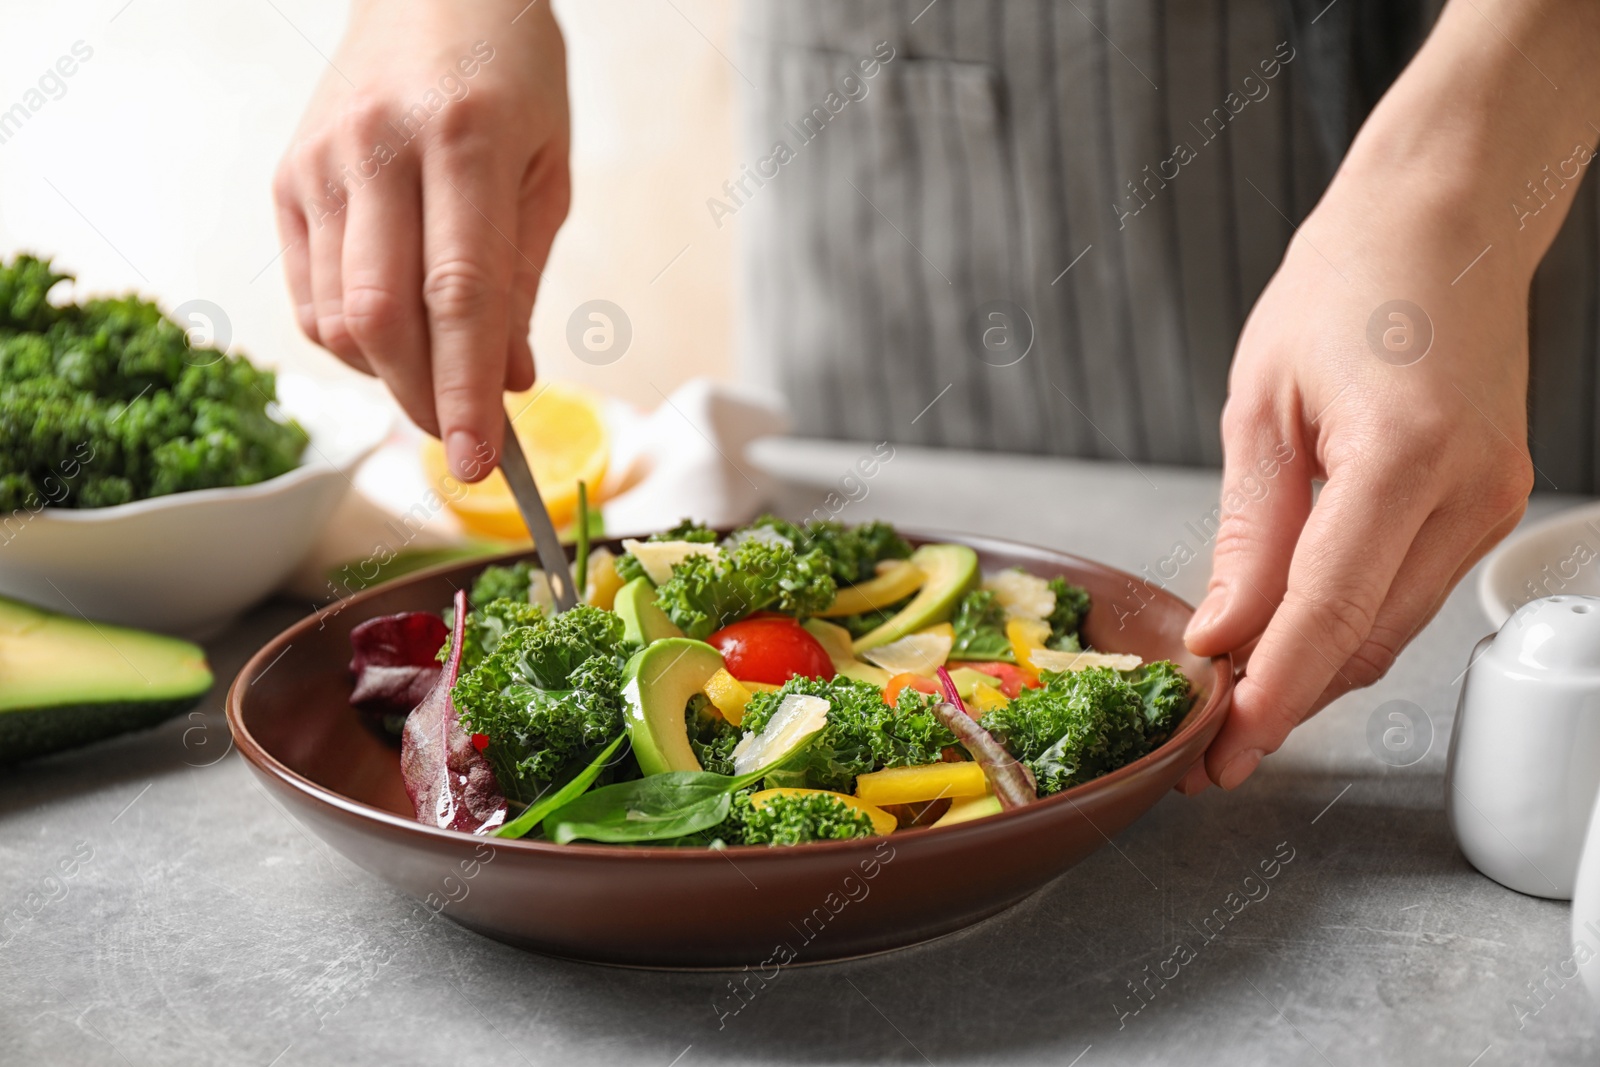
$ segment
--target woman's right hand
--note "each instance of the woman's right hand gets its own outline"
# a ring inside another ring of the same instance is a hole
[[[383,378],[411,419],[444,442],[452,471],[470,482],[489,474],[501,443],[504,390],[527,389],[535,377],[527,333],[541,272],[569,203],[569,122],[563,41],[549,5],[516,0],[424,0],[398,5],[356,0],[344,41],[335,53],[274,179],[274,197],[288,283],[303,333],[350,365]]]

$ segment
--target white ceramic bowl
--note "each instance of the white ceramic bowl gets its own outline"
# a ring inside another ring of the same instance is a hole
[[[1483,563],[1478,577],[1478,593],[1481,607],[1496,628],[1501,627],[1517,608],[1535,599],[1556,595],[1600,596],[1600,501],[1570,508],[1521,528],[1495,549]]]
[[[299,467],[276,478],[249,486],[190,491],[98,509],[47,509],[13,515],[0,538],[0,593],[65,613],[195,637],[208,636],[278,587],[306,554],[352,483],[351,472],[389,433],[390,411],[355,388],[327,385],[292,376],[279,379],[280,405],[307,429],[310,440]]]

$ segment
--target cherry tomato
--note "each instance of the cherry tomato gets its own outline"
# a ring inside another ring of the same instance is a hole
[[[475,733],[471,735],[471,742],[476,750],[480,752],[484,751],[488,746],[490,740],[487,734],[479,733]]]
[[[907,672],[892,676],[883,691],[884,702],[891,707],[897,706],[901,691],[906,688],[911,688],[919,692],[938,696],[942,692],[939,684],[932,679],[912,673]]]
[[[791,617],[782,615],[765,615],[746,619],[723,628],[708,637],[706,641],[722,653],[726,669],[735,679],[780,685],[796,675],[829,680],[836,675],[831,659],[821,644]]]
[[[1000,691],[1009,699],[1015,699],[1023,687],[1038,687],[1039,683],[1037,674],[1013,664],[996,661],[973,661],[960,663],[961,665],[998,678]]]

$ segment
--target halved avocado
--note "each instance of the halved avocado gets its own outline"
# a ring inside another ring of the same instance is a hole
[[[85,744],[120,733],[152,726],[193,707],[212,686],[213,678],[201,647],[180,639],[57,614],[14,600],[0,597],[0,766]]]
[[[963,596],[978,584],[980,577],[977,553],[969,546],[952,544],[931,544],[919,547],[911,557],[911,562],[925,572],[926,579],[918,593],[902,610],[878,627],[853,642],[853,649],[856,654],[887,644],[909,634],[950,620]]]
[[[638,577],[627,583],[617,592],[612,609],[623,621],[625,642],[638,648],[666,638],[682,638],[684,634],[655,603],[655,586],[645,577]]]
[[[712,646],[692,639],[679,637],[657,640],[635,653],[624,666],[623,693],[633,751],[645,776],[670,771],[696,771],[703,770],[689,743],[685,715],[688,700],[701,690],[714,673],[724,666],[721,654]]]

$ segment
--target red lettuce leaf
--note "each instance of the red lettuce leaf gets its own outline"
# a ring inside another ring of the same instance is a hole
[[[966,709],[947,670],[941,666],[937,672],[947,700],[934,705],[934,712],[979,765],[1003,808],[1009,809],[1019,807],[1037,800],[1037,787],[1031,771],[1012,757],[1000,742],[977,722]]]
[[[491,832],[506,821],[507,803],[498,786],[488,762],[472,743],[471,735],[461,726],[450,693],[458,677],[467,609],[466,591],[457,591],[454,607],[454,628],[448,657],[433,687],[405,721],[401,751],[401,768],[406,790],[415,808],[417,819],[425,824],[477,834]]]
[[[437,613],[410,612],[370,619],[355,627],[350,634],[352,653],[350,668],[356,682],[349,702],[376,723],[379,728],[399,738],[404,718],[422,702],[436,683],[443,667],[436,657],[449,632]]]

